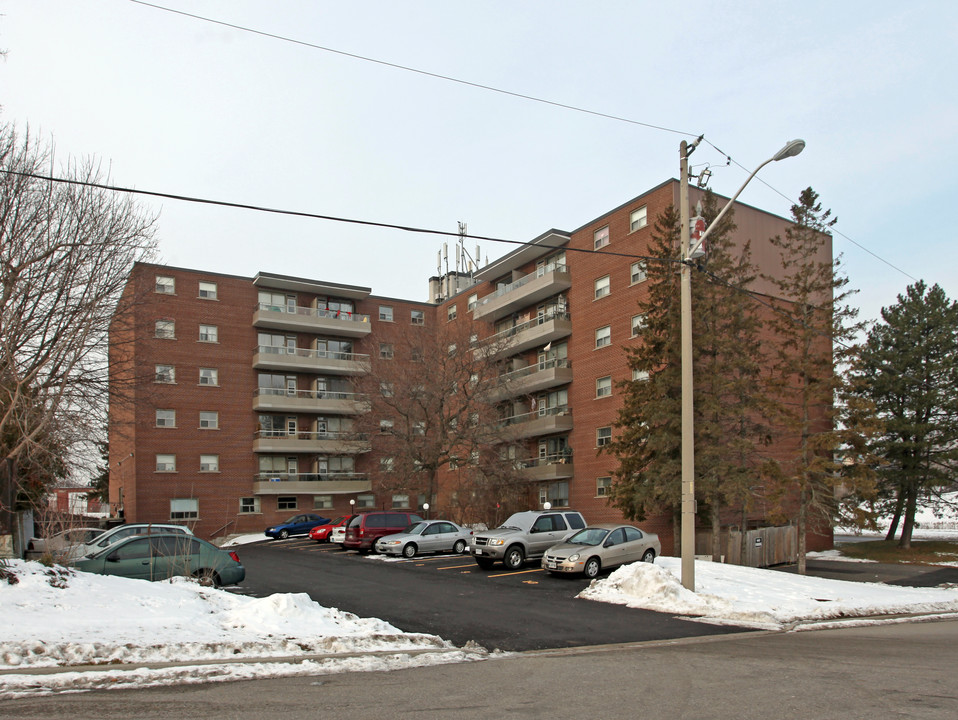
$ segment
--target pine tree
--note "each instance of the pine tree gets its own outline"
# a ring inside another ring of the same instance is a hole
[[[885,502],[879,507],[893,516],[887,539],[893,539],[901,520],[900,548],[910,548],[917,507],[926,493],[953,480],[958,451],[958,395],[954,392],[958,381],[958,302],[951,301],[937,284],[929,288],[920,280],[898,296],[896,304],[881,310],[882,321],[872,327],[854,365],[854,375],[859,383],[859,397],[873,402],[885,423],[885,431],[873,446],[874,452],[886,461],[880,471],[880,489]]]

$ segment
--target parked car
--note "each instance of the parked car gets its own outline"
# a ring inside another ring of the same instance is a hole
[[[601,570],[639,561],[652,563],[662,550],[658,536],[630,525],[598,524],[584,528],[561,543],[548,549],[542,559],[541,566],[553,574],[583,573],[587,578],[595,578]]]
[[[132,523],[118,526],[100,535],[89,543],[75,547],[65,555],[65,560],[75,561],[85,557],[91,557],[112,544],[126,538],[137,535],[148,535],[158,533],[192,535],[192,531],[187,526],[162,523]]]
[[[346,529],[345,524],[333,529],[330,535],[330,543],[340,545],[341,547],[345,540]]]
[[[313,527],[308,534],[309,538],[321,542],[329,542],[334,529],[345,525],[350,516],[340,516],[324,524]]]
[[[129,537],[112,544],[91,557],[75,562],[76,569],[87,572],[154,581],[168,579],[175,576],[189,576],[197,578],[202,583],[214,586],[237,584],[245,578],[245,570],[236,552],[222,550],[203,540],[183,534],[164,533]]]
[[[345,538],[342,544],[344,548],[367,552],[374,549],[375,542],[383,536],[403,532],[413,523],[420,522],[424,519],[415,513],[404,511],[369,511],[352,516],[346,526]]]
[[[29,540],[26,555],[27,559],[37,558],[49,553],[56,561],[65,558],[75,548],[87,544],[104,533],[105,529],[89,527],[68,528],[45,538],[34,537]]]
[[[474,531],[445,520],[426,520],[412,524],[404,533],[383,536],[376,541],[375,548],[378,553],[393,555],[402,555],[408,558],[414,557],[418,553],[449,552],[461,555],[466,549]]]
[[[475,534],[470,545],[470,552],[481,569],[489,569],[499,560],[510,570],[520,569],[526,560],[539,558],[551,547],[576,531],[587,526],[581,513],[570,510],[543,510],[539,511],[525,511],[513,514],[499,528]]]
[[[265,531],[265,535],[271,538],[278,539],[285,539],[292,535],[301,535],[308,534],[311,529],[319,525],[329,523],[331,519],[315,514],[299,514],[291,517],[284,522],[268,527]]]

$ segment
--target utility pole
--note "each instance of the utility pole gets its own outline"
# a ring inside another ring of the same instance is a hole
[[[680,250],[681,362],[681,487],[682,491],[681,508],[681,580],[683,587],[694,592],[695,588],[694,568],[695,536],[694,451],[692,335],[691,296],[691,267],[687,260],[689,256],[690,234],[688,159],[690,152],[688,143],[683,140],[680,144]],[[693,151],[699,141],[695,140],[691,147]]]

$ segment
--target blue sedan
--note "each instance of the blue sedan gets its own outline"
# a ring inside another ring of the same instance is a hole
[[[278,539],[285,539],[292,535],[305,535],[314,527],[325,524],[330,523],[330,518],[323,517],[315,514],[300,514],[291,517],[285,522],[269,527],[265,531],[265,535],[271,538]]]

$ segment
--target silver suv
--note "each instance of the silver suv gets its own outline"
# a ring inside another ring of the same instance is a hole
[[[489,569],[497,561],[501,561],[506,568],[512,570],[519,569],[526,560],[542,557],[546,550],[574,532],[585,527],[586,523],[581,513],[570,510],[543,510],[539,511],[526,511],[513,514],[500,527],[493,530],[477,532],[470,543],[470,552],[481,569]]]

